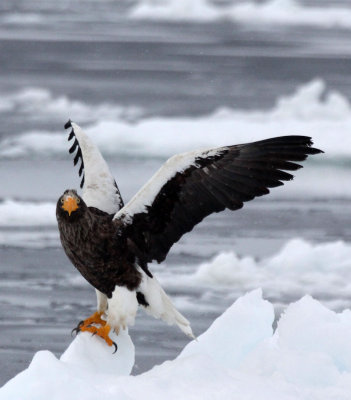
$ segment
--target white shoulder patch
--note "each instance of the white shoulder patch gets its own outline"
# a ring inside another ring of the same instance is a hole
[[[207,158],[215,156],[226,150],[226,147],[216,148],[217,149],[199,150],[175,155],[167,160],[166,162],[123,208],[116,213],[114,219],[121,219],[126,222],[130,222],[134,214],[144,212],[147,206],[150,206],[163,186],[177,174],[183,172],[192,165],[196,165],[196,158]]]

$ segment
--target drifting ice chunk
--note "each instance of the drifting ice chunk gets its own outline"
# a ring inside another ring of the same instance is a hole
[[[134,358],[134,348],[127,333],[112,337],[120,346],[115,356],[100,339],[86,334],[79,335],[59,360],[50,352],[42,351],[37,353],[28,369],[17,376],[0,390],[0,400],[75,400],[79,399],[90,400],[103,399],[136,400],[140,399],[167,400],[191,399],[212,400],[222,399],[259,400],[349,400],[351,391],[351,311],[338,314],[329,310],[308,296],[289,306],[279,321],[276,331],[272,336],[273,306],[261,298],[261,290],[256,290],[239,299],[196,341],[189,343],[177,359],[166,362],[139,376],[122,376],[130,373]]]

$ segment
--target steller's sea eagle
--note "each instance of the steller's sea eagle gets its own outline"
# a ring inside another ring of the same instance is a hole
[[[172,245],[208,215],[225,209],[236,210],[242,208],[244,202],[269,193],[269,188],[283,185],[283,181],[293,180],[293,175],[284,171],[294,171],[302,167],[297,162],[303,161],[310,155],[322,153],[312,146],[311,138],[303,136],[282,136],[250,143],[189,152],[171,157],[125,206],[114,179],[105,161],[97,148],[77,124],[69,121],[64,128],[72,128],[68,140],[74,139],[70,152],[75,153],[74,164],[81,160],[79,174],[82,178],[83,196],[79,196],[75,190],[66,190],[58,200],[56,213],[62,246],[72,263],[96,290],[98,303],[96,313],[80,323],[79,330],[91,332],[103,338],[109,346],[114,344],[109,337],[110,330],[119,330],[133,324],[139,304],[150,314],[171,324],[176,324],[188,336],[193,337],[189,321],[178,312],[147,266],[152,261],[162,262],[166,257]]]

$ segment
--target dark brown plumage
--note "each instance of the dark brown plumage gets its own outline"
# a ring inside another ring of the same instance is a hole
[[[56,214],[60,235],[61,242],[66,254],[73,264],[91,285],[109,297],[111,297],[116,285],[125,286],[130,290],[136,289],[140,285],[141,276],[134,266],[136,260],[134,254],[128,250],[126,237],[122,235],[116,235],[118,223],[112,221],[113,215],[110,215],[93,207],[88,207],[75,190],[66,190],[57,203]],[[70,215],[63,208],[63,199],[70,197],[79,201],[78,209]]]

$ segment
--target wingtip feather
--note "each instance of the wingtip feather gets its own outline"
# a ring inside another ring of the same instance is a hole
[[[64,127],[66,129],[68,129],[72,127],[72,122],[70,118],[65,124]]]

